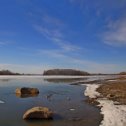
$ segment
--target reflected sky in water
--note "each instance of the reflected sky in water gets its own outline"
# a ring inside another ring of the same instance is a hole
[[[86,87],[84,85],[82,86],[70,85],[71,82],[75,82],[82,81],[93,80],[97,78],[95,77],[90,77],[89,79],[86,77],[82,78],[70,79],[49,78],[33,77],[27,78],[24,77],[20,78],[8,78],[0,79],[0,100],[2,100],[6,102],[4,104],[0,104],[0,125],[3,126],[56,126],[68,126],[66,125],[73,126],[98,126],[102,118],[102,117],[98,108],[89,104],[85,102],[86,98],[84,95],[84,91]],[[27,122],[22,119],[22,117],[26,110],[36,106],[45,106],[50,108],[54,113],[54,120],[52,121],[39,121]],[[34,87],[39,89],[40,93],[39,95],[34,97],[30,96],[31,97],[26,97],[16,96],[15,93],[15,89],[21,87]]]

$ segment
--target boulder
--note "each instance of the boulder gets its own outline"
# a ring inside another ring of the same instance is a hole
[[[39,95],[37,94],[26,94],[16,93],[16,97],[21,98],[26,98],[33,97],[37,97]]]
[[[36,107],[32,108],[26,111],[24,115],[23,114],[23,119],[26,120],[36,119],[45,120],[52,119],[53,118],[52,115],[53,117],[53,112],[47,108],[45,107]]]
[[[39,90],[36,88],[32,88],[25,87],[21,88],[17,88],[15,92],[17,95],[28,95],[33,94],[31,95],[38,94],[39,94]]]

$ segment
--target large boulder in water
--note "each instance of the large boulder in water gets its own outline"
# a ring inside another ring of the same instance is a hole
[[[16,96],[30,96],[28,95],[33,96],[39,94],[39,90],[36,88],[32,88],[24,87],[22,88],[18,88],[15,90]]]
[[[37,119],[42,120],[46,120],[54,118],[53,117],[53,112],[47,108],[45,107],[35,107],[33,108],[32,108],[26,111],[24,115],[23,114],[23,119],[26,120]]]
[[[16,93],[16,96],[19,98],[26,98],[33,97],[37,97],[39,95],[37,94],[24,94]]]

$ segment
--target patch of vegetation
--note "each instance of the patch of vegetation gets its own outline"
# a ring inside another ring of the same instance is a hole
[[[126,80],[122,79],[124,80],[120,80],[118,79],[117,81],[109,82],[107,82],[99,87],[97,90],[100,94],[101,93],[102,96],[107,98],[111,100],[119,102],[121,104],[126,104]]]
[[[126,72],[120,72],[119,75],[126,75]]]
[[[14,73],[8,70],[1,70],[0,73],[0,75],[21,75],[18,73]]]

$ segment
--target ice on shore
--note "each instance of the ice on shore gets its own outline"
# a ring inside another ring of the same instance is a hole
[[[103,107],[101,109],[101,114],[102,114],[104,115],[103,120],[104,121],[102,121],[100,126],[126,126],[126,106],[124,105],[114,105],[114,102],[110,100],[99,100],[97,101],[101,104],[99,106]]]
[[[101,104],[97,105],[101,107],[101,114],[103,114],[103,119],[100,125],[101,126],[126,126],[126,105],[115,105],[113,101],[105,99],[99,99],[99,97],[97,101]],[[101,95],[95,90],[100,86],[96,84],[88,84],[84,93],[86,95],[84,96],[89,96],[91,98],[97,98],[95,97]]]
[[[91,98],[95,98],[100,95],[96,90],[99,86],[100,85],[94,84],[83,84],[87,86],[85,92],[84,91],[85,96],[87,96]]]

